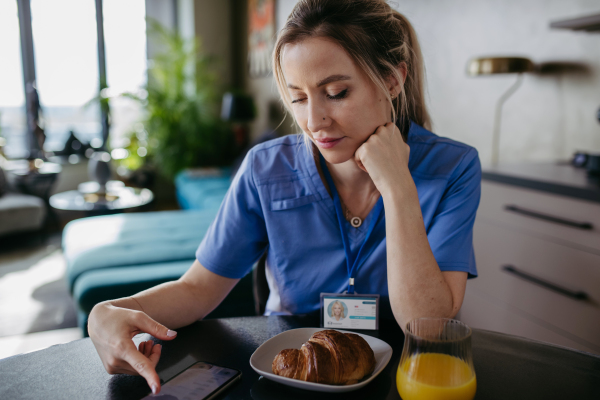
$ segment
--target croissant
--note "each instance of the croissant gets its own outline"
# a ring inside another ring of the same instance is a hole
[[[358,335],[350,333],[343,333],[333,330],[323,330],[313,334],[311,338],[302,345],[301,349],[283,349],[274,359],[272,365],[273,373],[286,377],[305,381],[325,384],[344,385],[356,383],[374,371],[375,365],[375,359],[373,351],[366,341]]]

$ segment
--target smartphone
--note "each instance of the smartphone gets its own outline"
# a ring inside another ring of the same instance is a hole
[[[235,369],[223,367],[204,362],[197,362],[173,377],[161,386],[161,391],[156,395],[150,394],[142,399],[156,400],[160,399],[165,400],[207,400],[212,399],[241,378],[241,372]]]

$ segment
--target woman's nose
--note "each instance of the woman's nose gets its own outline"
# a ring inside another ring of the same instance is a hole
[[[312,132],[317,132],[329,126],[331,122],[330,118],[328,118],[327,113],[325,108],[315,102],[309,103],[307,128]]]

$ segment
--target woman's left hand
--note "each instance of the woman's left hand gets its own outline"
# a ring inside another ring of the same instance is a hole
[[[360,168],[369,174],[374,183],[381,194],[400,184],[403,178],[410,175],[408,167],[410,148],[404,141],[396,125],[392,122],[389,122],[384,125],[379,127],[355,152],[355,160]]]

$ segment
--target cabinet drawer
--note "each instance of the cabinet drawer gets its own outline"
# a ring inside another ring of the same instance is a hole
[[[537,191],[519,188],[513,186],[482,181],[482,196],[477,218],[482,221],[495,222],[507,227],[516,228],[524,232],[553,239],[561,243],[568,244],[574,247],[593,252],[600,255],[600,203],[589,202],[552,194],[548,194]]]
[[[511,307],[497,301],[492,301],[490,297],[483,293],[480,293],[470,285],[472,281],[469,281],[461,310],[457,318],[471,327],[509,334],[550,343],[596,354],[600,354],[600,350],[590,348],[557,333],[528,319],[524,316],[518,314],[518,310],[511,310]]]
[[[600,256],[575,249],[570,247],[548,242],[542,239],[481,221],[475,223],[474,236],[474,245],[477,262],[479,277],[468,283],[472,288],[519,310],[525,315],[552,325],[556,331],[591,348],[600,349]],[[524,274],[540,280],[537,283],[503,269],[507,265],[511,265]],[[582,292],[587,295],[587,299],[583,300],[567,296],[568,292],[577,293]],[[565,288],[567,292],[559,292],[549,285]]]

